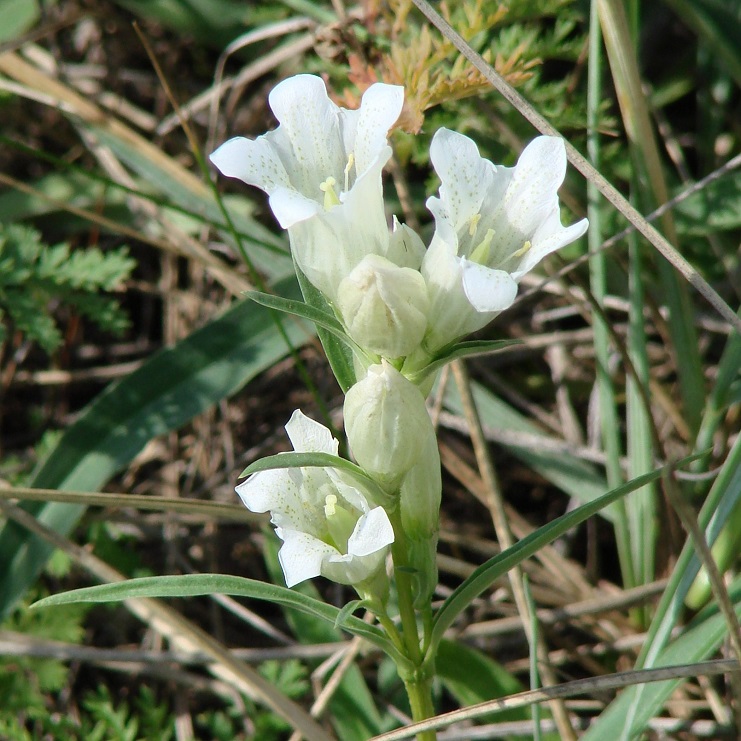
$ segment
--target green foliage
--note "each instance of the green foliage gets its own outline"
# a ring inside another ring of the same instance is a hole
[[[25,656],[0,657],[0,696],[3,700],[0,710],[0,730],[4,725],[12,729],[12,720],[18,712],[34,716],[43,716],[46,705],[45,694],[60,691],[67,681],[68,667],[60,660]],[[0,625],[0,629],[46,640],[56,640],[71,643],[80,643],[84,634],[83,619],[87,611],[85,606],[78,605],[64,606],[58,610],[45,613],[28,610],[28,601],[19,605],[7,619]],[[38,595],[30,594],[31,601]],[[0,732],[0,737],[7,737]]]
[[[68,304],[102,329],[119,334],[127,327],[127,319],[115,300],[99,293],[116,290],[129,276],[135,265],[124,247],[104,254],[97,248],[71,251],[67,243],[50,246],[44,244],[39,233],[30,227],[14,224],[0,224],[0,320],[11,323],[15,328],[40,345],[47,353],[51,353],[62,343],[62,336],[49,310],[54,303]],[[7,327],[0,323],[0,342],[6,338]]]

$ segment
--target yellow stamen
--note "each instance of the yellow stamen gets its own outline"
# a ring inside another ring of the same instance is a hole
[[[349,191],[349,175],[351,170],[354,165],[355,161],[354,153],[350,152],[347,164],[344,170],[344,191],[347,192]]]
[[[486,265],[489,258],[491,243],[496,232],[492,229],[488,229],[485,237],[474,249],[471,254],[469,259],[472,261],[482,265]]]
[[[324,182],[320,184],[320,190],[325,193],[324,200],[324,207],[327,211],[340,204],[340,201],[335,190],[336,179],[330,175]]]
[[[325,515],[329,518],[336,514],[337,496],[332,494],[326,496],[324,505]]]
[[[523,247],[513,253],[512,257],[518,258],[522,256],[528,252],[532,248],[532,243],[528,240],[524,242]]]
[[[478,224],[481,219],[481,213],[476,213],[471,219],[469,225],[469,234],[472,238],[474,236],[477,230]]]

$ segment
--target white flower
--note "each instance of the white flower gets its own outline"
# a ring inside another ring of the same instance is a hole
[[[268,469],[254,474],[235,488],[246,507],[254,512],[271,512],[271,521],[283,543],[279,552],[279,560],[289,587],[320,574],[339,583],[357,585],[373,577],[383,566],[390,545],[394,540],[393,528],[383,507],[371,507],[364,492],[343,480],[333,469],[313,468]],[[320,452],[338,455],[338,443],[327,428],[296,410],[285,428],[296,452]]]
[[[555,137],[539,136],[526,147],[514,168],[496,166],[481,157],[475,143],[464,135],[441,128],[433,137],[430,154],[433,165],[442,182],[438,197],[428,198],[427,205],[435,218],[436,230],[422,267],[432,300],[431,333],[426,340],[433,350],[482,327],[514,301],[519,280],[545,256],[582,236],[589,225],[586,218],[568,227],[562,227],[557,191],[564,180],[567,162],[563,141]]]
[[[224,175],[238,178],[267,192],[272,210],[282,227],[288,229],[295,260],[312,284],[332,300],[340,281],[369,253],[387,255],[390,245],[382,192],[381,171],[393,152],[387,142],[388,131],[400,114],[403,102],[403,88],[379,83],[369,86],[357,111],[340,108],[329,99],[324,83],[319,77],[302,74],[283,81],[270,92],[269,104],[280,124],[276,129],[253,140],[239,137],[229,140],[211,155],[211,160]]]

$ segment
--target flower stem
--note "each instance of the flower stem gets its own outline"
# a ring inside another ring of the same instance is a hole
[[[405,534],[401,524],[398,511],[391,517],[396,537],[391,551],[394,563],[397,594],[405,653],[414,666],[413,672],[403,672],[402,677],[409,700],[414,722],[428,719],[436,714],[432,701],[432,676],[426,667],[430,663],[425,661],[425,656],[421,648],[416,611],[414,606],[412,576],[409,570],[409,561]],[[418,741],[436,741],[436,732],[432,730],[417,734]]]

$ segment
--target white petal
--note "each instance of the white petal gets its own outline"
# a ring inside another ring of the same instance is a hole
[[[430,147],[430,158],[434,168],[441,180],[440,197],[448,217],[456,231],[462,228],[480,211],[483,200],[493,180],[496,169],[491,162],[481,157],[477,145],[468,137],[441,127],[435,134]],[[441,212],[437,209],[436,217]],[[434,203],[436,199],[429,199]]]
[[[504,211],[510,227],[518,235],[528,239],[540,225],[558,205],[557,191],[564,180],[567,162],[563,140],[556,137],[541,136],[532,141],[522,153],[512,174],[512,179],[505,196]]]
[[[290,503],[298,500],[299,492],[295,484],[287,475],[286,469],[275,469],[257,473],[250,476],[236,487],[236,491],[244,504],[250,511],[260,513],[272,510],[284,511],[289,507]]]
[[[543,225],[534,236],[532,247],[523,257],[516,269],[512,273],[513,279],[517,281],[546,256],[581,237],[588,229],[588,220],[584,219],[567,227],[563,227],[560,222],[560,215],[557,209],[550,221]]]
[[[517,293],[517,284],[507,272],[499,270],[494,270],[470,261],[463,258],[463,285],[466,296],[473,307],[479,312],[498,312],[510,307],[514,301]]]
[[[210,155],[210,160],[220,171],[224,176],[237,178],[246,183],[260,188],[269,194],[279,186],[288,186],[289,180],[286,170],[266,135],[253,140],[240,137],[233,138],[224,143]]]
[[[320,452],[338,455],[338,441],[332,437],[330,430],[321,424],[309,418],[299,410],[295,410],[285,428],[296,452]]]
[[[402,109],[404,97],[404,87],[377,83],[370,86],[363,95],[358,117],[353,150],[357,171],[360,175],[372,164],[386,146],[387,142],[388,131],[398,118]],[[383,163],[387,162],[391,153],[390,149]]]
[[[401,224],[394,215],[393,220],[393,230],[389,237],[389,243],[386,257],[400,267],[408,267],[416,270],[420,269],[426,250],[423,240],[412,228],[405,224]]]
[[[302,74],[284,80],[272,90],[269,96],[269,104],[280,124],[281,147],[290,145],[292,162],[295,168],[291,175],[292,185],[308,196],[330,175],[337,177],[344,169],[346,162],[339,121],[340,109],[329,99],[324,82],[318,76]],[[288,167],[287,152],[283,152],[283,162]]]
[[[338,551],[331,546],[316,538],[305,533],[290,529],[276,528],[276,533],[284,541],[278,555],[285,578],[287,587],[291,587],[307,579],[319,576],[322,572],[322,563],[332,555],[339,555]]]
[[[383,566],[388,550],[387,546],[380,550],[366,556],[360,557],[349,554],[338,554],[329,556],[322,565],[322,573],[325,577],[342,584],[356,585],[374,575]]]
[[[272,211],[282,228],[288,229],[298,223],[307,220],[321,211],[323,207],[318,202],[289,187],[278,186],[270,193],[269,202]]]
[[[363,557],[381,550],[394,542],[394,531],[387,514],[382,507],[377,507],[360,517],[351,536],[348,540],[348,554],[359,557]]]

